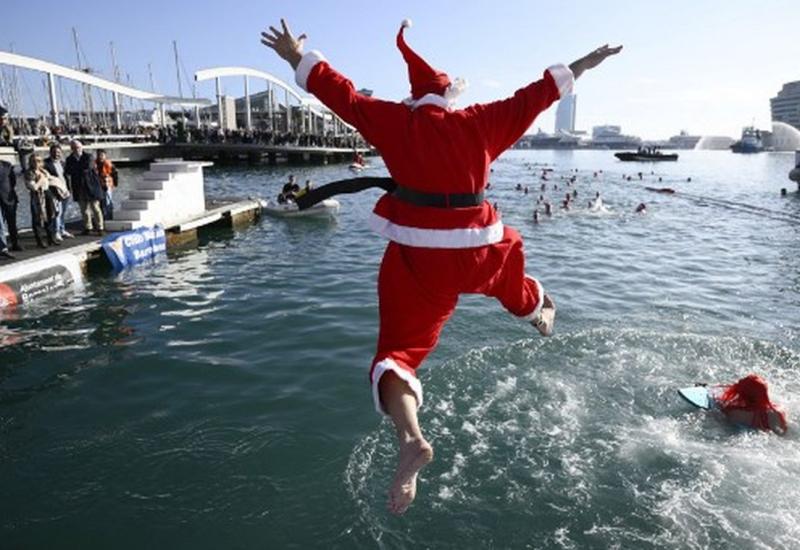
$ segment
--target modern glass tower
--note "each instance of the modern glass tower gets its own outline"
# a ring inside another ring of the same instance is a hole
[[[777,96],[770,99],[772,120],[789,124],[800,131],[800,81],[795,81],[784,84]]]
[[[573,133],[575,130],[576,114],[576,100],[577,96],[573,93],[562,98],[559,102],[556,113],[555,126],[555,133]]]

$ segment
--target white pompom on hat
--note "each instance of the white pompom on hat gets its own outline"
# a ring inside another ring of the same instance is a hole
[[[397,46],[407,64],[412,98],[416,100],[429,93],[443,96],[451,82],[447,74],[433,68],[421,57],[406,44],[404,37],[404,29],[411,27],[410,19],[404,19],[398,32],[396,40]]]

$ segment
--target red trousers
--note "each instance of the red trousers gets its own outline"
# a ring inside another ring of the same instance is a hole
[[[381,264],[378,281],[380,328],[377,349],[370,371],[370,377],[376,409],[383,413],[378,392],[378,382],[383,373],[390,370],[406,382],[416,395],[418,406],[422,404],[422,388],[415,371],[437,344],[440,332],[454,310],[460,294],[481,294],[497,298],[509,312],[519,317],[533,317],[541,307],[543,292],[539,282],[525,274],[523,244],[518,232],[506,226],[502,242],[482,247],[459,249],[418,248],[389,242]]]

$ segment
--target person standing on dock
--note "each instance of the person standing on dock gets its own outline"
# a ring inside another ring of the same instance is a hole
[[[99,235],[104,233],[104,219],[100,204],[102,197],[102,191],[97,173],[94,169],[94,161],[91,155],[83,149],[82,143],[78,140],[72,140],[70,144],[72,153],[68,157],[65,164],[65,174],[74,198],[79,204],[84,226],[83,235],[88,235],[93,231],[96,224],[96,231]]]
[[[114,208],[113,199],[113,190],[117,187],[118,181],[118,173],[116,168],[108,157],[106,151],[101,149],[97,151],[97,155],[95,167],[99,177],[102,190],[101,208],[104,216],[104,220],[112,220]]]
[[[53,221],[57,214],[56,209],[57,202],[49,188],[50,175],[44,168],[42,158],[35,154],[28,157],[28,165],[25,175],[25,184],[30,193],[31,224],[38,248],[46,248],[40,233],[44,229],[49,246],[60,244],[60,239],[56,240],[53,230]]]
[[[54,194],[58,201],[58,212],[54,221],[54,232],[57,238],[73,238],[73,235],[66,230],[65,221],[66,212],[71,192],[65,178],[64,163],[62,156],[61,146],[57,144],[52,144],[49,149],[49,156],[44,162],[44,167],[51,176],[57,180],[57,185],[54,185]]]
[[[2,239],[5,243],[5,231],[8,230],[10,249],[14,251],[22,251],[23,249],[19,242],[19,238],[17,224],[17,209],[19,201],[16,191],[17,180],[13,165],[5,161],[0,161],[0,216],[2,216],[4,228],[2,230],[4,234]]]
[[[376,410],[391,417],[395,425],[399,448],[398,466],[389,490],[389,512],[403,514],[415,497],[418,471],[433,459],[433,449],[421,433],[416,410],[422,403],[422,387],[415,371],[436,346],[440,332],[455,309],[460,294],[482,294],[497,298],[510,313],[533,324],[543,336],[552,334],[556,307],[537,280],[526,274],[522,240],[517,231],[503,225],[497,209],[483,198],[491,162],[516,142],[546,108],[571,91],[574,79],[621,49],[604,46],[568,66],[556,64],[544,72],[543,78],[524,87],[508,99],[455,110],[454,101],[466,84],[432,68],[406,44],[403,32],[411,23],[404,20],[395,40],[408,68],[412,96],[402,102],[384,101],[358,93],[349,80],[335,70],[317,50],[302,54],[304,35],[296,39],[282,19],[282,31],[272,27],[262,34],[262,41],[293,67],[298,85],[318,98],[380,151],[397,188],[379,198],[370,221],[372,228],[389,239],[378,277],[380,327],[376,354],[369,373]]]

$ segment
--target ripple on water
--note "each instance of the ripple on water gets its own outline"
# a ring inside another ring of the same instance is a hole
[[[347,487],[360,512],[360,526],[388,546],[403,542],[429,545],[465,543],[482,536],[486,547],[509,547],[539,541],[533,546],[596,547],[705,548],[721,540],[763,547],[792,547],[800,541],[800,513],[792,503],[800,500],[800,488],[794,481],[800,472],[800,444],[795,433],[786,438],[733,429],[712,414],[689,410],[674,389],[698,381],[727,381],[752,370],[769,377],[775,400],[792,409],[798,405],[800,355],[780,346],[751,339],[597,329],[536,341],[525,340],[506,347],[475,350],[423,373],[427,404],[422,416],[423,428],[436,450],[436,461],[421,475],[419,499],[409,513],[415,530],[392,531],[396,526],[383,511],[384,494],[394,466],[393,432],[385,425],[361,440],[352,452],[346,475]],[[466,530],[443,533],[436,527],[447,518]]]

